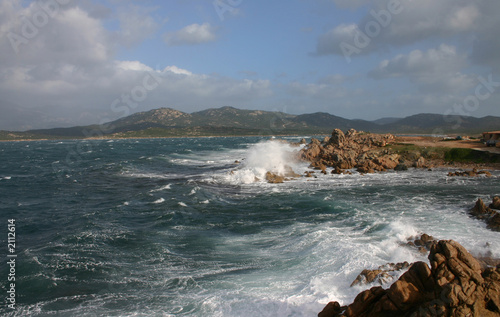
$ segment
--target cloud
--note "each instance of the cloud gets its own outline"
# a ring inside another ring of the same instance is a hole
[[[178,31],[165,34],[164,39],[166,43],[170,46],[189,45],[193,45],[211,42],[215,41],[217,37],[216,34],[216,28],[212,26],[208,23],[201,24],[192,24],[185,27]]]
[[[430,49],[426,51],[414,50],[406,55],[400,54],[390,60],[384,60],[379,64],[377,68],[369,72],[367,76],[377,79],[381,79],[395,77],[407,77],[422,90],[428,92],[459,92],[471,88],[474,80],[471,76],[461,73],[462,69],[468,65],[466,55],[457,53],[457,49],[453,46],[442,44],[436,49]]]
[[[138,9],[124,15],[118,10],[119,19],[133,18],[127,23],[121,23],[119,30],[109,30],[104,27],[109,15],[89,14],[90,8],[73,5],[62,6],[41,27],[37,27],[37,34],[20,43],[16,53],[7,35],[13,33],[23,36],[23,28],[26,23],[22,16],[31,19],[42,10],[35,1],[26,7],[20,6],[21,1],[0,0],[0,88],[0,111],[5,117],[0,122],[0,129],[25,129],[80,125],[110,121],[131,113],[166,106],[176,107],[184,111],[198,111],[210,106],[254,106],[254,102],[273,95],[270,81],[261,79],[234,79],[223,76],[200,74],[172,65],[158,70],[138,60],[116,60],[115,52],[120,45],[130,45],[141,41],[144,37],[138,33],[145,32],[148,36],[156,29],[155,22],[146,18],[149,9]],[[208,24],[188,26],[176,34],[175,41],[199,42],[208,41],[215,37],[215,29]],[[103,8],[99,6],[99,12],[106,13]]]
[[[496,72],[500,72],[500,54],[497,53],[500,51],[500,39],[498,35],[498,30],[500,30],[500,21],[497,14],[493,14],[500,12],[500,1],[483,1],[479,3],[481,13],[482,12],[491,12],[491,15],[482,15],[480,20],[481,24],[480,29],[484,31],[475,33],[475,39],[472,46],[472,52],[471,57],[474,62],[492,67]]]
[[[120,30],[119,35],[121,44],[127,47],[133,46],[141,42],[155,33],[159,29],[159,25],[156,21],[150,14],[154,9],[135,6],[129,6],[126,8],[119,8],[118,17],[120,24]]]
[[[355,24],[342,24],[330,30],[326,33],[320,36],[317,45],[316,50],[316,54],[321,55],[342,55],[344,52],[341,45],[343,43],[351,43],[355,37],[358,32],[359,34],[359,27]]]
[[[494,33],[494,29],[491,24],[484,23],[485,20],[494,20],[496,13],[492,10],[493,0],[486,0],[478,2],[473,2],[462,0],[422,0],[418,1],[406,0],[378,0],[373,2],[371,10],[357,22],[341,24],[329,30],[318,38],[316,49],[316,55],[345,55],[346,49],[341,46],[349,45],[355,48],[354,56],[366,55],[374,52],[417,43],[429,39],[451,39],[458,35],[462,36],[462,40],[468,40],[467,34],[474,35],[485,33]],[[391,4],[399,4],[391,7]]]

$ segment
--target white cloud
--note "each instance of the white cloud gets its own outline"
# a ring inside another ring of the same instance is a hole
[[[215,41],[217,37],[216,34],[216,28],[212,26],[208,23],[202,24],[192,24],[185,27],[178,31],[165,34],[164,38],[167,44],[171,46],[186,45],[192,45],[206,43]]]
[[[41,10],[35,2],[24,8],[16,1],[0,0],[0,96],[0,113],[8,114],[10,119],[0,121],[0,129],[24,129],[87,124],[116,119],[120,116],[138,111],[165,106],[175,107],[185,111],[195,111],[214,106],[252,106],[255,101],[272,95],[271,85],[268,80],[238,80],[221,76],[200,74],[172,65],[159,70],[136,60],[116,60],[114,53],[117,45],[140,41],[141,35],[127,32],[136,27],[147,33],[156,27],[151,20],[142,24],[134,18],[125,26],[115,31],[107,30],[97,15],[90,15],[87,10],[75,5],[61,6],[58,12],[40,28],[35,36],[20,44],[18,54],[14,51],[6,35],[10,32],[22,33],[23,21],[18,18],[23,15],[30,18]],[[176,35],[176,41],[199,42],[214,40],[216,30],[208,24],[188,26]],[[121,99],[134,93],[139,94],[131,107]],[[114,111],[112,105],[116,100],[120,100],[121,109],[127,111]],[[139,10],[130,14],[139,18],[144,12]],[[115,36],[122,33],[125,37]]]
[[[119,8],[118,18],[120,22],[120,30],[119,35],[121,44],[128,47],[133,46],[141,42],[145,39],[151,36],[159,29],[159,25],[150,14],[154,10],[137,6],[129,6],[126,8]]]
[[[343,51],[341,47],[341,43],[351,43],[355,37],[357,32],[359,32],[359,27],[355,24],[342,24],[321,35],[317,44],[316,53],[319,55],[326,55],[331,54],[338,55],[342,55]]]
[[[366,55],[378,50],[413,44],[428,39],[450,39],[457,35],[488,33],[495,32],[491,26],[484,23],[485,19],[496,17],[497,13],[490,8],[494,0],[488,0],[471,2],[464,0],[422,0],[418,1],[408,0],[399,0],[394,3],[400,3],[397,10],[392,10],[388,4],[393,1],[377,0],[372,2],[372,9],[358,22],[341,24],[331,29],[318,38],[316,50],[317,55],[344,55],[345,51],[341,47],[341,43],[346,43],[358,49],[354,56]],[[362,41],[361,45],[355,41]],[[489,7],[485,3],[490,3]]]
[[[167,71],[171,72],[175,74],[192,75],[192,72],[189,71],[184,69],[179,68],[175,66],[169,66],[164,69],[164,72]]]
[[[465,54],[459,54],[454,46],[442,44],[436,49],[430,49],[426,51],[414,50],[406,55],[400,54],[390,60],[385,60],[380,63],[377,68],[369,72],[369,76],[376,79],[395,77],[407,77],[414,83],[418,85],[421,90],[429,92],[439,91],[443,93],[450,92],[459,92],[471,88],[474,80],[472,76],[461,73],[462,69],[467,66],[467,60]]]

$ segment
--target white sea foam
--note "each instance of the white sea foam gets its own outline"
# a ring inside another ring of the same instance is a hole
[[[165,199],[164,198],[160,198],[158,199],[152,203],[156,204],[159,204],[165,202]]]
[[[245,159],[242,161],[241,165],[234,169],[226,179],[227,180],[233,183],[247,184],[264,179],[267,172],[271,172],[282,175],[286,173],[288,168],[297,169],[300,165],[295,156],[299,149],[287,143],[274,140],[269,140],[252,145],[244,154]]]
[[[166,190],[170,190],[171,188],[171,184],[167,184],[167,185],[162,186],[159,188],[151,190],[150,192],[158,192]]]

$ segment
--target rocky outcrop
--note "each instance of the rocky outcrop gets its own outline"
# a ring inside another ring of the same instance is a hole
[[[274,183],[272,184],[282,183],[285,181],[285,177],[281,175],[267,171],[265,175],[265,178],[268,183]]]
[[[337,168],[341,170],[356,168],[362,173],[372,173],[376,171],[383,171],[387,169],[393,169],[399,163],[399,155],[386,152],[378,153],[372,151],[376,149],[380,149],[393,142],[395,138],[390,133],[385,135],[364,133],[351,129],[344,134],[340,129],[335,129],[330,138],[325,138],[323,142],[313,138],[309,144],[300,151],[299,156],[302,160],[309,161],[313,167],[325,167]]]
[[[404,163],[400,163],[393,169],[396,171],[404,171],[408,170],[408,166]]]
[[[353,303],[347,306],[342,306],[337,302],[330,302],[318,316],[323,317],[344,317],[401,316],[405,317],[436,316],[500,316],[500,267],[494,267],[484,268],[464,247],[452,240],[441,240],[433,245],[429,254],[430,268],[425,262],[415,262],[388,290],[378,286],[362,292],[356,297]]]
[[[500,210],[500,198],[499,196],[495,196],[494,198],[493,196],[493,200],[492,202],[489,206],[489,208],[494,209]]]
[[[426,160],[425,158],[421,156],[422,157],[420,157],[413,163],[413,167],[418,168],[428,168],[427,163],[426,165]]]
[[[375,283],[382,285],[389,282],[394,279],[394,274],[402,270],[406,269],[411,265],[407,262],[402,262],[400,263],[390,263],[380,266],[376,269],[371,270],[367,269],[363,270],[356,278],[352,283],[351,286]]]
[[[437,240],[433,237],[427,234],[424,233],[419,236],[415,237],[410,237],[405,245],[410,247],[415,248],[421,253],[425,254],[429,252],[431,250],[432,246],[436,244]]]
[[[450,172],[449,171],[448,176],[452,177],[455,176],[474,177],[481,175],[484,175],[488,177],[491,177],[492,175],[490,172],[485,170],[479,171],[475,168],[469,171],[462,171]]]
[[[265,177],[266,181],[269,183],[283,183],[283,182],[294,178],[301,177],[301,175],[294,172],[292,168],[288,165],[285,165],[282,172],[279,173],[270,171],[266,172]]]
[[[468,212],[474,217],[483,220],[487,223],[487,228],[496,231],[500,231],[500,212],[493,209],[500,209],[498,204],[500,203],[500,197],[495,196],[492,203],[488,208],[481,198],[477,199],[475,206]]]

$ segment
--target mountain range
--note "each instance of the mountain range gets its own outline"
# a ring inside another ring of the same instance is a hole
[[[329,134],[335,127],[344,131],[352,128],[364,131],[382,133],[415,134],[478,134],[482,132],[493,130],[500,130],[500,117],[488,116],[481,118],[458,116],[446,116],[438,114],[418,114],[403,118],[383,118],[373,121],[347,119],[327,113],[320,112],[308,114],[296,115],[279,112],[252,110],[244,110],[231,107],[222,107],[191,113],[186,113],[170,108],[161,108],[135,114],[101,125],[79,126],[75,127],[31,130],[23,132],[0,131],[0,139],[6,140],[25,139],[37,139],[107,137],[113,138],[128,137],[158,137],[252,135],[290,135],[313,134]]]

